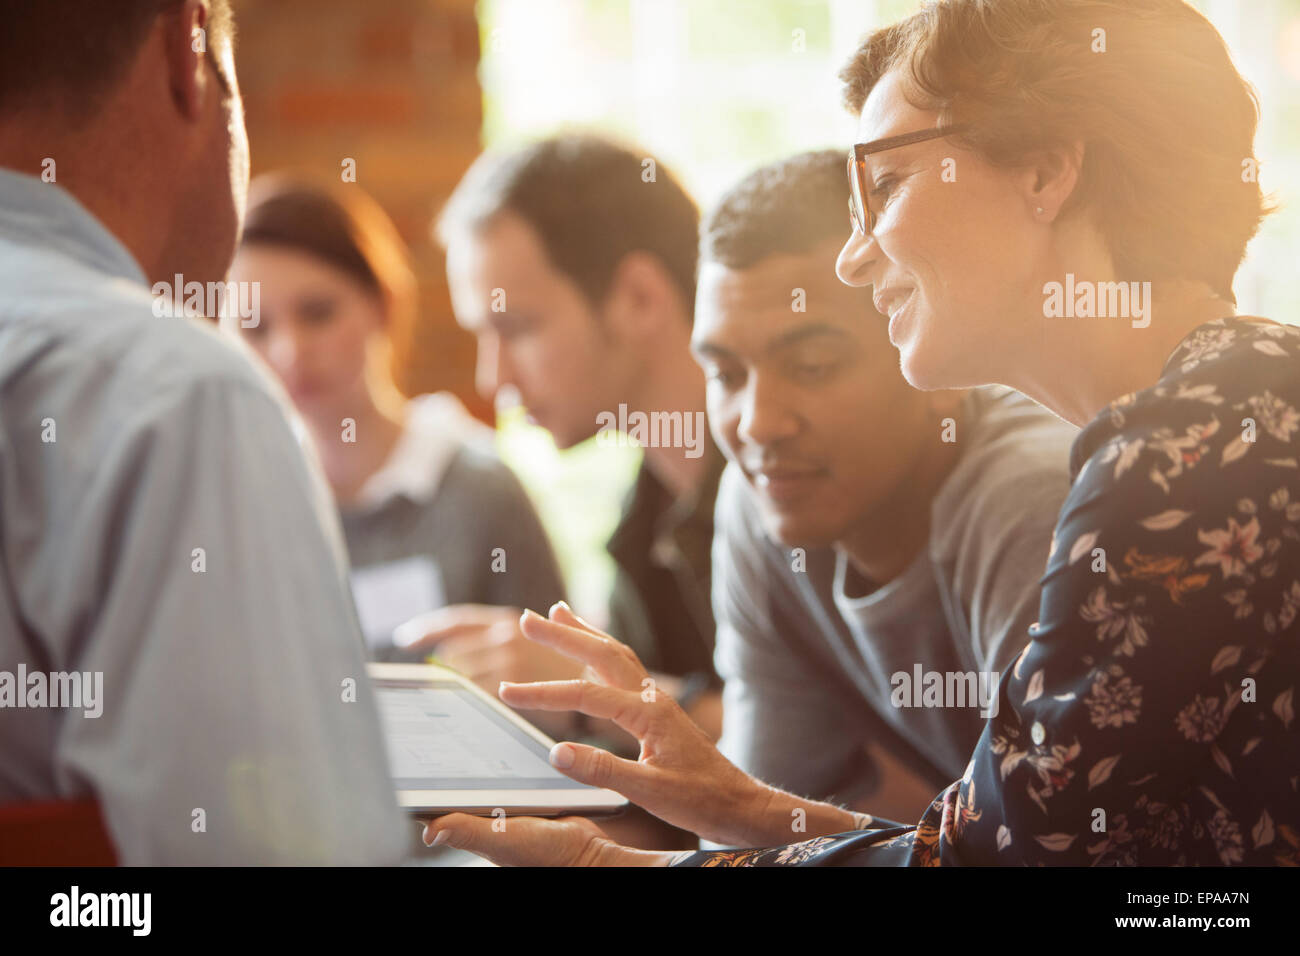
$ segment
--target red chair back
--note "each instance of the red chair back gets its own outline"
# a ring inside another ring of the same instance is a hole
[[[102,819],[98,804],[93,800],[13,804],[0,806],[0,866],[114,866],[117,862],[116,852]]]

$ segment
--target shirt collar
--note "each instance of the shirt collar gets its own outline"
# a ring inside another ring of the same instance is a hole
[[[1232,315],[1204,323],[1194,328],[1185,335],[1171,353],[1162,367],[1161,378],[1186,366],[1204,359],[1214,358],[1234,340],[1238,329],[1254,324],[1276,324],[1269,320],[1247,315]]]
[[[690,492],[675,499],[643,461],[617,527],[607,543],[607,551],[623,564],[630,564],[639,553],[651,548],[658,553],[673,548],[696,551],[701,541],[706,555],[712,540],[714,508],[719,483],[726,461],[709,436],[703,444],[706,466],[703,478]]]
[[[147,280],[140,266],[119,239],[114,235],[64,187],[18,171],[0,167],[0,235],[26,247],[39,246],[65,255],[110,276],[147,286]]]
[[[434,498],[456,453],[467,443],[491,443],[492,430],[472,417],[456,397],[448,393],[438,393],[416,397],[407,404],[407,415],[402,434],[382,467],[368,479],[359,493],[351,510],[371,510],[379,508],[398,495],[418,503],[427,503]]]

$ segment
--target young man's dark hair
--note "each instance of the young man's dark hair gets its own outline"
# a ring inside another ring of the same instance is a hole
[[[698,210],[688,194],[652,157],[599,137],[585,134],[568,134],[546,139],[520,149],[486,153],[476,161],[452,195],[438,220],[437,235],[445,247],[463,230],[478,230],[506,210],[522,218],[536,231],[553,265],[576,283],[594,306],[601,304],[621,261],[631,252],[642,251],[655,255],[667,269],[688,307],[694,298]]]
[[[183,0],[25,0],[4,11],[5,27],[0,33],[0,114],[26,109],[52,109],[75,116],[92,116],[133,62],[158,16],[179,9]],[[228,0],[212,0],[206,44],[219,37],[233,37],[233,20]]]
[[[828,239],[841,238],[849,227],[846,211],[845,159],[842,149],[801,153],[756,170],[732,188],[706,216],[700,228],[700,261],[717,263],[731,269],[745,269],[771,254],[802,254]]]

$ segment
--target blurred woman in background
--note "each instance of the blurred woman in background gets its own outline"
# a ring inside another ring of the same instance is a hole
[[[396,389],[389,370],[393,329],[408,328],[415,312],[416,288],[405,245],[387,214],[355,185],[324,187],[283,177],[263,177],[252,183],[245,232],[231,275],[233,281],[260,283],[260,316],[240,333],[282,381],[308,431],[338,505],[351,562],[353,592],[371,656],[380,660],[416,659],[393,642],[393,629],[416,615],[451,604],[547,606],[562,596],[562,581],[549,541],[521,484],[493,452],[493,430],[473,419],[454,396],[443,392],[407,400]]]

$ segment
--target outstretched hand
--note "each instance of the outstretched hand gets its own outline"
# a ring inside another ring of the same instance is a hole
[[[715,842],[732,845],[752,845],[771,833],[768,806],[776,792],[755,780],[726,760],[711,740],[672,698],[661,691],[631,648],[586,623],[561,602],[551,608],[549,621],[532,611],[525,612],[519,623],[525,637],[586,665],[588,678],[523,684],[503,682],[498,693],[504,702],[518,709],[577,712],[612,721],[639,741],[641,751],[637,760],[622,759],[602,749],[575,743],[559,743],[551,750],[551,764],[571,778],[593,786],[615,790],[664,821]]]

